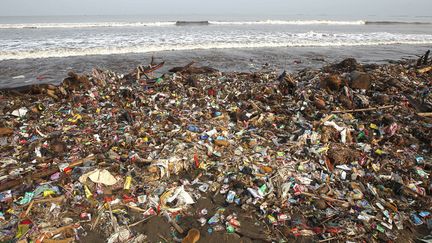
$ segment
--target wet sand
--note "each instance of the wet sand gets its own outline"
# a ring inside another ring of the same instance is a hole
[[[98,67],[115,71],[124,72],[140,64],[148,65],[153,55],[156,61],[166,60],[164,68],[157,70],[159,74],[164,73],[173,66],[182,66],[193,60],[202,65],[207,65],[223,71],[256,71],[266,69],[296,71],[306,68],[317,68],[329,63],[337,62],[349,57],[353,57],[363,63],[385,63],[391,60],[395,60],[416,58],[416,54],[421,53],[432,47],[420,45],[393,45],[389,46],[347,47],[330,48],[326,47],[297,47],[275,48],[233,49],[226,49],[183,51],[166,51],[153,53],[137,54],[111,55],[89,56],[57,58],[11,60],[0,61],[0,88],[15,87],[31,84],[50,83],[58,84],[65,78],[68,71],[73,70],[79,73],[90,72],[92,68]]]

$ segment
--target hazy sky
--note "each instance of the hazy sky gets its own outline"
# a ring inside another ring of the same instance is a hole
[[[289,14],[322,15],[322,14],[342,16],[353,15],[357,17],[373,15],[384,16],[400,15],[417,16],[428,16],[432,15],[432,0],[210,0],[101,0],[0,0],[0,16],[55,15],[110,15],[117,14],[122,15],[126,14],[135,15],[176,15],[199,14],[226,15],[276,15]]]

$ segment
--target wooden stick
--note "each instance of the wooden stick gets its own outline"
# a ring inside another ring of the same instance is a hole
[[[170,215],[168,213],[164,212],[163,214],[167,219],[170,224],[181,234],[185,233],[184,232],[184,230],[176,223],[174,219],[172,219]]]
[[[79,224],[70,224],[72,225],[67,225],[56,229],[48,233],[51,234],[53,236],[63,232],[70,229],[74,229],[79,227]]]
[[[184,230],[174,221],[176,220],[171,219],[170,222],[177,231],[181,234],[185,233],[184,232]]]
[[[427,66],[429,67],[425,67],[417,70],[418,73],[422,74],[427,72],[432,71],[432,66]]]
[[[327,116],[323,119],[322,119],[320,123],[323,124],[327,121],[328,121],[333,118],[334,114],[333,116],[332,114]]]
[[[95,155],[91,155],[87,157],[82,159],[77,160],[71,163],[71,164],[68,166],[72,168],[77,166],[83,164],[85,161],[90,160],[95,158]]]
[[[91,227],[91,230],[94,230],[97,225],[98,224],[102,213],[104,208],[104,206],[102,206],[98,209],[98,213],[96,218]]]
[[[116,221],[113,215],[112,209],[110,204],[108,201],[107,205],[108,204],[109,211],[110,213],[111,221],[114,231],[114,232],[118,232],[118,226]]]
[[[332,111],[333,114],[346,113],[353,113],[358,112],[371,111],[383,109],[388,109],[393,108],[396,106],[394,105],[389,105],[385,106],[376,107],[368,108],[356,109],[348,110]]]
[[[417,113],[417,115],[424,117],[432,117],[432,112],[429,112],[425,113]]]
[[[323,199],[323,200],[331,202],[335,202],[343,204],[349,204],[349,202],[348,201],[344,201],[342,200],[336,199],[326,196],[316,195],[311,193],[303,192],[300,194],[303,195],[311,197],[317,199]]]
[[[34,204],[42,203],[51,202],[59,203],[63,201],[65,198],[64,196],[59,196],[59,197],[43,199],[40,199],[32,201],[31,202],[28,207],[26,211],[20,216],[23,218],[25,218],[30,212]]]
[[[74,242],[74,238],[65,238],[67,239],[58,240],[48,239],[44,239],[42,243],[70,243]]]
[[[158,236],[159,237],[165,241],[165,242],[169,242],[166,238],[159,233],[157,234]]]
[[[338,238],[336,237],[332,237],[330,238],[322,240],[317,241],[319,242],[325,242],[330,241]]]
[[[123,205],[133,210],[140,212],[146,212],[147,210],[134,206],[129,205],[125,204]]]
[[[36,241],[37,242],[44,242],[48,239],[52,238],[54,236],[67,230],[74,229],[79,227],[79,224],[72,224],[70,225],[64,226],[53,230],[53,231],[43,233]]]
[[[27,209],[24,213],[24,214],[21,215],[21,219],[22,218],[28,217],[27,216],[32,208],[34,203],[34,201],[32,201],[29,205]]]
[[[141,220],[134,223],[128,226],[129,227],[133,227],[141,223],[147,221],[145,219],[143,220]]]
[[[65,198],[64,196],[61,196],[52,198],[40,199],[36,200],[33,202],[37,204],[38,203],[52,202],[56,202],[57,203],[62,202]]]
[[[148,74],[155,71],[160,68],[164,66],[165,62],[164,61],[160,63],[153,66],[150,65],[148,68],[144,69],[143,73],[146,74]]]
[[[154,215],[150,216],[142,220],[136,222],[128,226],[129,227],[133,227],[139,224],[149,220],[150,219],[154,217]]]

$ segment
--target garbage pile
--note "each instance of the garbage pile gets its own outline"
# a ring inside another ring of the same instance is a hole
[[[91,75],[82,75],[71,72],[60,85],[40,85],[2,91],[0,98],[0,242],[291,242],[297,240],[361,242],[425,240],[432,230],[431,202],[432,134],[432,69],[427,56],[425,62],[409,61],[383,65],[362,65],[351,59],[316,70],[307,69],[294,74],[271,71],[252,73],[223,73],[209,67],[197,67],[192,63],[155,78],[151,73],[164,64],[141,66],[126,75],[105,70],[95,69]]]

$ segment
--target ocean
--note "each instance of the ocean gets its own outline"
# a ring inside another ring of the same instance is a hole
[[[407,17],[403,16],[356,18],[352,17],[332,18],[325,16],[297,16],[249,17],[205,16],[68,16],[34,17],[0,17],[0,87],[9,87],[35,83],[59,83],[69,70],[80,72],[88,72],[94,67],[108,68],[125,72],[140,64],[148,64],[152,55],[158,60],[166,60],[166,68],[178,65],[184,65],[192,60],[226,71],[255,71],[264,68],[295,70],[310,66],[319,66],[348,57],[354,57],[364,62],[385,62],[392,59],[411,58],[423,53],[432,46],[432,16]]]

